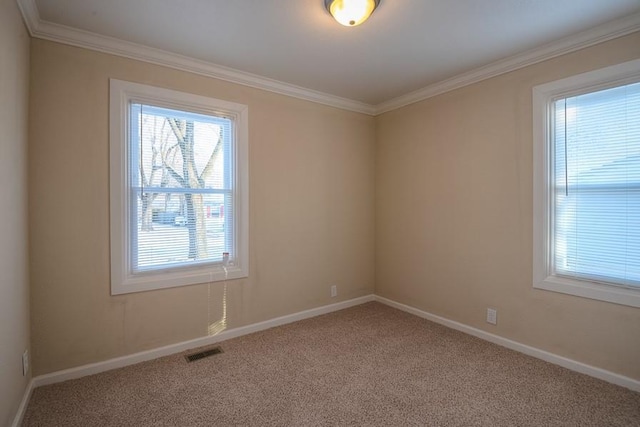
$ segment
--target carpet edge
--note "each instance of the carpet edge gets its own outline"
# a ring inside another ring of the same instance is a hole
[[[640,381],[635,379],[600,368],[570,359],[550,352],[499,336],[425,311],[408,305],[397,302],[387,298],[375,295],[375,301],[425,319],[476,337],[501,346],[565,368],[575,372],[581,373],[640,393]]]
[[[191,349],[206,346],[230,339],[279,326],[337,311],[370,302],[375,300],[375,295],[370,294],[360,297],[302,311],[256,323],[227,330],[216,335],[198,338],[123,356],[41,375],[34,377],[31,382],[34,388],[61,382],[128,366],[150,360],[179,353]]]

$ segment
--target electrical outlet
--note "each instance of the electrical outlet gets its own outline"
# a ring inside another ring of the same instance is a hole
[[[488,324],[489,323],[495,325],[497,325],[497,309],[487,308],[486,320]]]
[[[23,376],[26,376],[28,372],[29,368],[29,357],[28,350],[25,350],[22,356],[22,364]]]
[[[331,288],[331,297],[336,297],[337,295],[337,287],[336,285],[332,285]]]

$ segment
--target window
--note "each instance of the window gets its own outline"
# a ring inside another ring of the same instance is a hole
[[[640,307],[640,59],[535,87],[533,92],[534,98],[534,287],[631,306]]]
[[[110,84],[110,157],[111,247],[111,294],[119,294],[244,277],[248,276],[248,110],[246,106],[210,98],[111,79]]]

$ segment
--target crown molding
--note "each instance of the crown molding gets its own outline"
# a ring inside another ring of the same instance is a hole
[[[74,28],[41,20],[34,0],[17,0],[29,32],[32,37],[88,49],[141,61],[218,79],[275,93],[364,114],[373,115],[375,111],[375,106],[286,83],[257,75],[158,49]]]
[[[509,57],[431,85],[390,100],[381,103],[376,106],[375,115],[377,115],[403,107],[432,97],[456,89],[541,62],[591,46],[629,34],[640,30],[640,12],[593,28],[530,50]]]
[[[36,29],[40,21],[39,14],[35,0],[16,0],[16,2],[25,22],[25,25],[31,37],[35,37],[33,30],[35,27]]]
[[[369,104],[313,90],[181,55],[110,37],[41,20],[34,0],[17,0],[28,30],[32,37],[48,40],[146,62],[234,83],[342,109],[374,116],[387,112],[484,80],[635,32],[640,30],[640,13],[634,14],[628,16],[504,59],[436,83],[376,105]]]

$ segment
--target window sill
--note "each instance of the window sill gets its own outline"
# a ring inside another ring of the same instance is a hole
[[[597,300],[619,304],[634,307],[640,307],[640,289],[635,289],[602,284],[554,276],[547,276],[544,280],[535,281],[533,288],[556,292]]]
[[[182,286],[217,282],[248,277],[248,272],[239,266],[228,266],[226,272],[222,267],[216,266],[209,266],[206,268],[187,270],[182,269],[175,271],[165,270],[126,276],[112,283],[111,294],[115,295],[176,287]]]

